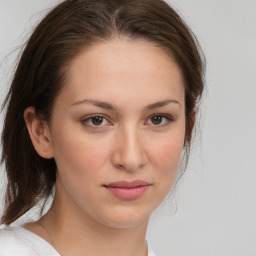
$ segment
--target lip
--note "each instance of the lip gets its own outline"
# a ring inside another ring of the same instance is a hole
[[[147,182],[140,180],[137,180],[133,181],[122,181],[114,182],[103,186],[106,188],[106,189],[118,198],[122,200],[134,200],[140,197],[144,194],[151,184]]]

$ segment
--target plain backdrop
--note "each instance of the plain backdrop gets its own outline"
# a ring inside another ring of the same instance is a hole
[[[207,89],[202,106],[201,131],[193,148],[190,164],[173,200],[155,214],[148,230],[148,239],[158,256],[256,256],[256,102],[255,98],[256,92],[256,17],[255,13],[256,5],[256,0],[175,0],[169,2],[174,6],[190,26],[199,39],[207,60]],[[11,74],[18,51],[16,49],[28,36],[31,28],[45,14],[46,10],[57,2],[53,0],[0,0],[0,102],[2,103],[9,84]],[[0,170],[0,216],[2,213],[2,194],[5,181],[3,165]],[[32,211],[28,218],[36,218],[36,212]],[[0,130],[2,125],[2,116]]]

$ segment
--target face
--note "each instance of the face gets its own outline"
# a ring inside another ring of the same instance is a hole
[[[147,42],[122,40],[121,39],[97,44],[84,51],[71,63],[67,76],[66,84],[56,99],[49,128],[51,149],[57,165],[57,172],[56,193],[67,211],[111,227],[133,227],[148,220],[149,215],[162,201],[170,189],[175,179],[184,143],[185,123],[184,86],[180,69],[169,55],[157,46]]]

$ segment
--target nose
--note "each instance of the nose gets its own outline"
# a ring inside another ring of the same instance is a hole
[[[145,165],[147,161],[147,157],[141,133],[138,128],[134,127],[125,127],[127,128],[120,129],[117,133],[115,138],[115,142],[114,151],[112,157],[112,162],[115,167],[131,172],[135,172],[141,168]]]

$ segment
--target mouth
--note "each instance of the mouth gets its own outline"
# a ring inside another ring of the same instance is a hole
[[[137,199],[143,195],[146,191],[152,184],[149,183],[141,180],[136,180],[131,182],[127,181],[120,181],[104,185],[105,188],[116,197],[122,200],[133,200]]]

